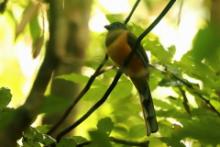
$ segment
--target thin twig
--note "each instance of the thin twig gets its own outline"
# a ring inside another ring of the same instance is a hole
[[[86,119],[99,107],[104,103],[111,92],[115,86],[116,86],[117,82],[122,74],[123,73],[119,70],[118,70],[116,75],[113,81],[109,87],[106,92],[100,100],[88,110],[89,111],[80,118],[80,119],[70,126],[66,128],[58,134],[57,139],[58,143],[60,139],[66,134],[76,127]],[[126,65],[128,65],[130,60],[135,52],[136,52],[136,50],[140,44],[139,44],[144,37],[138,37],[138,40],[136,41],[135,48],[129,55],[126,59],[122,67],[126,67]],[[168,11],[167,9],[170,5],[170,3],[167,4],[169,5],[165,7],[165,9],[160,13],[166,13],[164,14],[160,14],[155,20],[152,24],[154,24],[155,25],[150,25],[149,30],[147,27],[148,33],[157,25],[157,24],[167,12]],[[139,36],[143,36],[143,34],[147,35],[146,31]],[[170,8],[172,7],[169,7]]]
[[[178,18],[177,25],[179,25],[181,21],[181,17],[183,8],[184,0],[180,0],[180,7],[179,5],[180,9],[179,7]]]
[[[127,18],[125,19],[124,24],[127,24],[129,21],[134,12],[138,5],[140,1],[141,0],[137,0],[133,7],[132,8],[132,9],[129,14]]]
[[[187,98],[186,93],[182,88],[183,87],[178,86],[178,88],[183,98],[183,105],[185,109],[188,114],[191,114],[189,103]]]
[[[183,84],[188,88],[190,92],[196,95],[208,105],[211,110],[215,112],[218,116],[220,116],[220,112],[211,104],[210,100],[206,99],[199,91],[198,93],[198,90],[193,87],[192,84],[184,79],[182,79],[174,74],[172,72],[171,74],[173,77],[174,78],[179,81]]]
[[[159,69],[156,67],[152,65],[149,65],[153,68],[159,71],[165,75],[169,75],[176,80],[182,83],[189,91],[190,92],[197,96],[208,105],[209,108],[213,111],[220,117],[220,112],[211,104],[210,100],[209,100],[202,95],[200,91],[197,90],[199,89],[195,89],[195,88],[192,83],[191,83],[185,79],[183,79],[171,72],[167,70],[164,70]],[[166,67],[164,68],[166,69]]]
[[[100,100],[87,111],[87,113],[86,113],[78,120],[73,124],[66,128],[57,135],[56,140],[59,142],[62,137],[80,124],[85,120],[98,108],[105,102],[109,95],[116,85],[122,74],[123,73],[119,70],[118,70],[116,75],[113,81],[109,87],[106,92]]]
[[[48,134],[52,134],[62,123],[67,117],[73,108],[83,96],[90,88],[90,87],[95,79],[98,75],[99,74],[103,73],[103,69],[101,72],[102,65],[103,67],[104,65],[107,60],[107,54],[106,57],[97,69],[95,73],[92,75],[84,88],[77,97],[71,106],[66,110],[64,114],[56,124],[52,127],[48,133]],[[136,8],[137,7],[139,2],[141,1],[139,0],[137,0],[131,11],[129,15],[126,19],[124,23],[127,24]]]
[[[138,43],[140,43],[147,34],[157,25],[160,21],[167,13],[173,5],[174,4],[176,0],[170,0],[170,1],[160,14],[148,28],[138,37],[137,42]]]
[[[107,54],[101,63],[92,76],[91,76],[86,85],[78,95],[71,105],[69,107],[65,112],[63,115],[55,125],[49,130],[48,134],[51,135],[64,121],[69,115],[72,110],[79,101],[85,94],[90,88],[92,84],[98,75],[100,75],[100,72],[102,72],[101,70],[104,65],[108,59],[108,58]]]
[[[144,141],[131,141],[123,139],[121,139],[113,137],[109,137],[109,141],[119,144],[131,146],[142,147],[147,147],[149,146],[149,142],[148,140]],[[88,145],[92,143],[92,141],[88,141],[84,142],[75,146],[79,147],[82,147],[86,145]]]
[[[103,73],[105,71],[100,69],[104,66],[104,65],[107,60],[107,54],[105,58],[103,61],[92,76],[90,78],[83,90],[82,90],[73,103],[65,112],[64,114],[56,124],[52,127],[48,133],[48,134],[52,134],[62,123],[67,117],[73,108],[83,96],[90,88],[90,87],[95,79],[98,75]],[[127,24],[131,17],[138,4],[140,1],[141,0],[137,0],[131,11],[129,15],[126,19],[124,23]]]
[[[94,105],[78,120],[73,124],[66,128],[58,134],[56,138],[58,142],[59,142],[62,137],[68,133],[73,129],[83,122],[85,120],[96,110],[105,102],[109,95],[116,85],[122,74],[122,72],[119,68],[116,75],[114,79],[109,87],[101,99]],[[143,38],[153,29],[163,17],[168,11],[171,7],[173,3],[174,5],[175,0],[171,0],[168,4],[160,14],[153,22],[138,38],[135,44],[134,50],[132,50],[132,51],[125,60],[122,66],[122,69],[128,65],[131,59],[138,48],[139,45]],[[144,34],[145,36],[143,36]]]

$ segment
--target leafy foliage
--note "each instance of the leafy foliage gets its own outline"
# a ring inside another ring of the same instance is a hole
[[[108,147],[112,146],[121,147],[126,147],[129,145],[121,145],[110,138],[114,136],[130,141],[149,141],[151,146],[185,146],[189,143],[196,146],[218,146],[220,143],[220,97],[220,51],[219,28],[212,24],[207,23],[207,25],[200,29],[194,39],[192,49],[187,52],[178,62],[173,59],[176,52],[175,45],[165,48],[160,41],[159,37],[152,33],[145,37],[141,44],[151,56],[149,56],[151,65],[150,72],[149,83],[152,93],[159,123],[159,132],[147,138],[141,107],[139,101],[137,92],[129,79],[124,74],[120,79],[106,102],[102,107],[92,114],[86,129],[80,129],[78,136],[64,137],[58,142],[53,138],[47,134],[49,127],[44,125],[35,128],[31,127],[23,132],[22,143],[22,147],[34,147],[47,146],[56,143],[57,147],[77,146],[84,145],[94,147]],[[41,3],[29,1],[22,1],[19,4],[23,9],[19,23],[11,9],[6,11],[16,25],[15,38],[24,33],[27,26],[29,26],[29,35],[32,40],[33,57],[37,57],[45,41],[44,35],[44,31],[39,20]],[[76,118],[71,119],[75,121],[80,115],[86,111],[97,101],[102,97],[115,75],[115,69],[111,69],[105,66],[103,73],[98,76],[88,91],[82,98],[77,111]],[[3,130],[16,114],[14,110],[7,107],[11,100],[12,95],[9,89],[2,87],[0,90],[0,130]],[[55,95],[49,95],[44,97],[40,113],[55,113],[66,110],[72,102],[72,101],[61,98]],[[91,77],[86,74],[72,73],[55,77],[59,79],[79,84],[82,89]],[[103,43],[96,43],[105,40],[104,35],[92,33],[92,35],[95,39],[95,43],[92,44],[92,49],[99,48],[103,48]],[[138,36],[144,29],[138,23],[129,24],[129,30]],[[84,67],[94,71],[97,67],[98,57],[87,61]],[[105,16],[110,22],[123,21],[123,15],[119,14],[109,14]],[[162,97],[159,93],[165,88],[166,93]],[[144,1],[152,6],[156,1]],[[106,65],[112,65],[111,60]],[[94,55],[98,52],[92,50]]]
[[[40,147],[42,145],[47,146],[53,144],[51,143],[55,143],[55,140],[51,137],[45,134],[45,133],[49,130],[44,128],[46,127],[42,126],[37,128],[31,128],[33,127],[28,128],[23,134],[22,143],[23,143],[23,147]]]

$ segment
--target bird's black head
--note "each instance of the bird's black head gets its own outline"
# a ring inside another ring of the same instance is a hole
[[[118,29],[126,29],[126,25],[122,23],[118,22],[114,22],[114,23],[109,24],[111,25],[106,25],[105,27],[108,31]]]

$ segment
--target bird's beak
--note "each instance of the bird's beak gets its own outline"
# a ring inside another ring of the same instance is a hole
[[[104,27],[108,30],[110,30],[110,25],[105,25]]]

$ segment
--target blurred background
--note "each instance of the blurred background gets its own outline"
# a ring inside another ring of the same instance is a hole
[[[188,88],[166,77],[157,71],[153,71],[151,75],[150,82],[152,92],[158,112],[158,118],[160,125],[160,132],[151,138],[151,146],[177,146],[181,145],[188,146],[201,146],[204,144],[208,146],[219,146],[219,141],[220,133],[218,132],[220,121],[218,116],[211,110],[206,111],[207,105],[196,98],[198,93],[205,96],[214,106],[220,113],[220,101],[219,97],[220,91],[220,79],[219,75],[220,69],[219,63],[220,59],[219,45],[220,21],[220,1],[216,0],[177,0],[175,4],[164,18],[142,42],[153,65],[164,65],[171,71],[192,83],[195,88]],[[105,39],[106,31],[103,26],[115,21],[123,21],[129,13],[136,0],[85,0],[82,2],[78,1],[62,1],[60,7],[64,12],[58,11],[56,15],[60,16],[58,23],[57,39],[56,47],[60,49],[55,51],[58,57],[60,62],[53,74],[54,76],[47,87],[45,101],[41,109],[42,114],[35,125],[54,122],[50,117],[59,117],[72,100],[70,99],[77,94],[102,60],[105,54]],[[38,0],[33,1],[27,0],[9,0],[4,13],[0,14],[0,87],[6,87],[10,89],[13,97],[8,107],[16,108],[24,103],[29,94],[45,55],[47,41],[51,35],[49,28],[48,4]],[[78,136],[91,137],[88,131],[95,128],[97,123],[100,118],[111,117],[115,125],[111,135],[140,140],[145,138],[144,125],[141,115],[141,109],[139,104],[138,95],[128,78],[127,79],[124,75],[106,103],[77,128],[75,132]],[[168,0],[142,0],[130,21],[129,26],[136,35],[140,34],[159,14],[168,2]],[[83,97],[83,101],[78,104],[73,116],[69,121],[73,121],[86,111],[89,106],[90,106],[101,97],[114,75],[115,70],[110,70],[98,78],[97,81],[88,93]],[[184,97],[178,87],[183,90],[188,100],[188,106],[184,105],[182,101]],[[50,114],[47,119],[41,118],[46,114]],[[63,102],[63,97],[70,97]],[[200,118],[205,115],[211,117],[207,118]],[[78,48],[72,52],[70,48]],[[111,66],[111,61],[106,65]],[[67,23],[68,28],[63,24]],[[72,22],[67,22],[66,18]],[[190,112],[186,112],[190,107]]]

